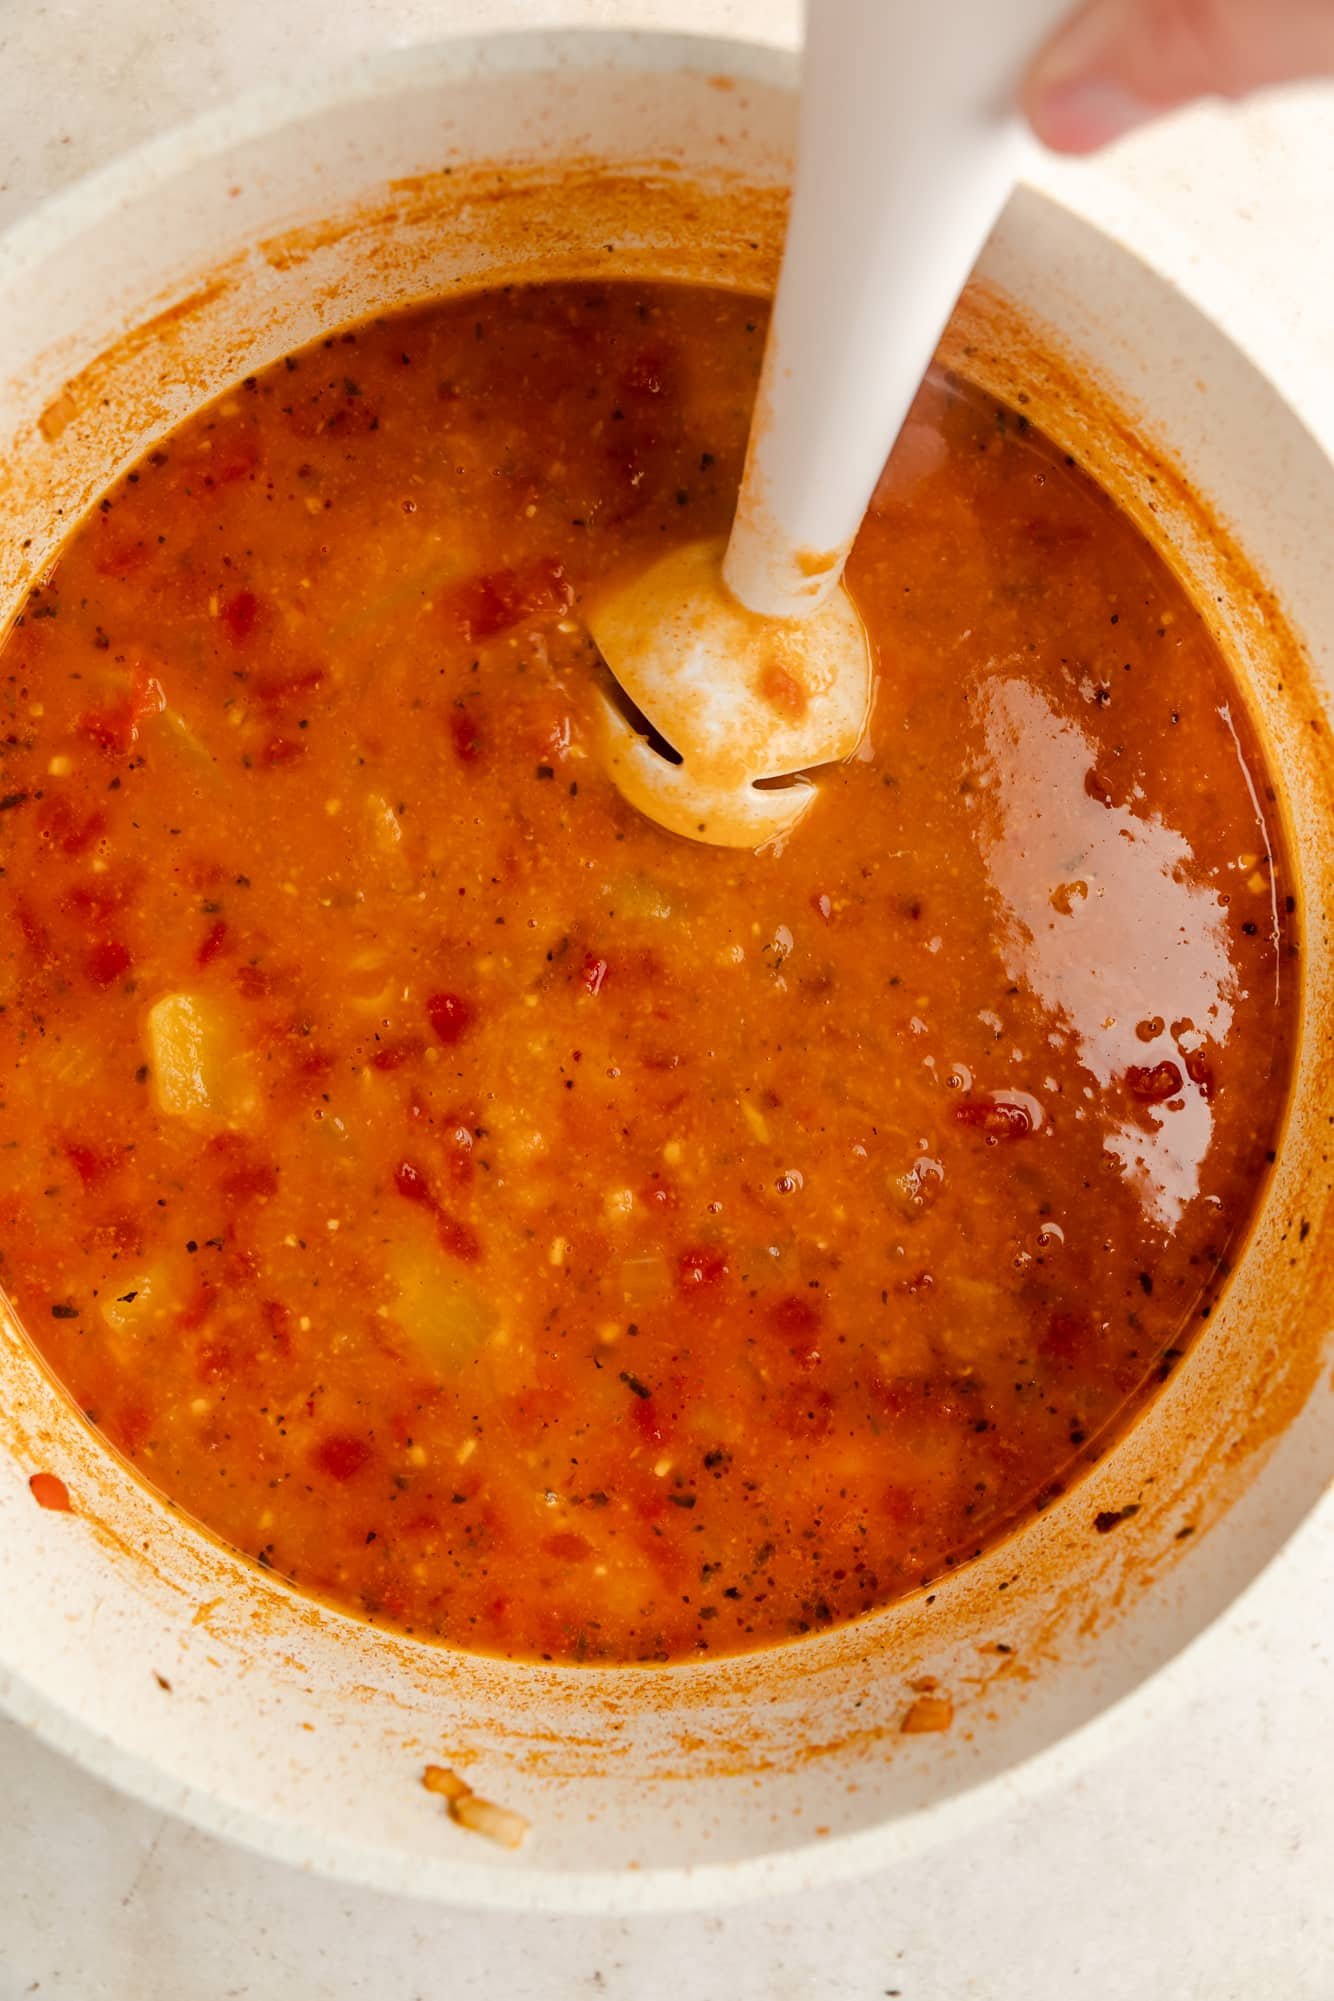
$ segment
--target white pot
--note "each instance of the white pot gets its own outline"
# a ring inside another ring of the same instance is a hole
[[[1136,1429],[1024,1532],[927,1594],[846,1628],[750,1658],[661,1670],[510,1667],[381,1635],[303,1601],[172,1515],[89,1433],[12,1326],[0,1329],[0,1688],[7,1709],[98,1773],[225,1836],[347,1878],[467,1903],[619,1909],[733,1898],[763,1887],[796,1887],[888,1859],[1077,1764],[1133,1721],[1147,1682],[1254,1576],[1317,1498],[1331,1463],[1331,1399],[1317,1390],[1331,1353],[1330,1174],[1319,1153],[1331,1101],[1330,829],[1330,659],[1308,660],[1295,636],[1334,632],[1334,580],[1327,559],[1334,467],[1264,379],[1166,280],[1077,215],[1025,190],[1003,217],[948,346],[952,357],[1002,395],[1025,388],[1037,419],[1109,485],[1191,577],[1233,653],[1281,770],[1307,908],[1302,1073],[1279,1167],[1225,1303]],[[203,398],[304,340],[368,311],[496,277],[639,272],[761,287],[773,282],[793,121],[794,63],[770,50],[676,38],[558,34],[491,38],[378,57],[335,79],[267,93],[166,138],[63,197],[0,240],[0,621],[106,481]],[[459,1767],[479,1791],[528,1815],[535,1834],[512,1856],[453,1826],[418,1781],[428,1759]],[[954,1697],[953,1730],[928,1738],[900,1733],[911,1679],[930,1674]],[[75,1500],[70,1516],[39,1511],[26,1486],[32,1470],[59,1472]],[[1093,1532],[1096,1513],[1140,1503],[1113,1536]],[[1255,571],[1217,526],[1216,503]]]

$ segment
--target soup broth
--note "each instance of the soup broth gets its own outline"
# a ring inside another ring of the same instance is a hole
[[[275,1574],[350,1611],[440,1641],[533,1659],[662,1660],[771,1643],[880,1606],[976,1553],[1067,1484],[1134,1414],[1208,1319],[1274,1154],[1294,1041],[1293,900],[1271,783],[1226,661],[1181,584],[1101,491],[1023,417],[942,370],[930,375],[883,475],[847,573],[878,659],[869,735],[788,841],[753,855],[689,844],[647,823],[617,796],[598,757],[595,656],[580,608],[673,542],[727,531],[766,328],[762,301],[696,287],[540,285],[454,299],[332,337],[247,381],[164,440],[78,528],[4,643],[0,846],[0,1279],[26,1329],[88,1419],[163,1494]]]

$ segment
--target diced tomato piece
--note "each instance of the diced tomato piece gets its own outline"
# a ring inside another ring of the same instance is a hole
[[[93,946],[86,956],[85,969],[90,980],[99,987],[109,986],[129,970],[132,963],[131,955],[127,947],[119,940],[104,940]]]
[[[649,1445],[661,1445],[665,1439],[664,1421],[656,1399],[651,1396],[647,1398],[636,1397],[631,1410],[632,1420],[642,1439]]]
[[[561,1562],[581,1562],[593,1554],[593,1547],[584,1536],[572,1531],[558,1531],[542,1539],[541,1548],[545,1554]]]
[[[97,538],[98,543],[93,565],[100,576],[122,580],[138,572],[156,552],[158,544],[143,536],[137,536],[112,525],[111,517],[102,515]]]
[[[304,755],[305,745],[301,739],[276,736],[267,741],[260,752],[260,764],[267,768],[278,768],[289,765]]]
[[[1182,1073],[1174,1062],[1165,1059],[1152,1066],[1131,1066],[1126,1073],[1127,1088],[1136,1099],[1144,1103],[1155,1104],[1164,1102],[1180,1094],[1183,1088]]]
[[[1059,1310],[1051,1314],[1040,1342],[1041,1352],[1046,1356],[1065,1362],[1073,1362],[1090,1355],[1098,1344],[1099,1329],[1091,1315],[1081,1311]]]
[[[677,1266],[677,1289],[685,1296],[695,1296],[721,1281],[729,1270],[725,1254],[711,1247],[690,1247],[679,1254]]]
[[[154,1428],[153,1414],[146,1396],[137,1393],[126,1396],[115,1413],[113,1423],[107,1428],[115,1443],[128,1455],[134,1457],[147,1441]]]
[[[503,1595],[491,1600],[487,1608],[488,1615],[499,1630],[506,1631],[510,1621],[510,1600]]]
[[[582,985],[588,994],[595,996],[601,992],[609,970],[607,961],[589,952],[585,954],[582,973]]]
[[[61,898],[62,908],[86,921],[90,927],[100,927],[116,912],[125,908],[133,898],[136,886],[135,878],[127,872],[119,875],[106,874],[73,884]]]
[[[821,1324],[822,1316],[819,1305],[803,1294],[787,1294],[772,1302],[768,1309],[769,1320],[781,1332],[796,1339],[803,1339],[815,1333]]]
[[[447,1150],[447,1168],[451,1184],[456,1187],[464,1187],[470,1184],[474,1175],[474,1136],[469,1126],[461,1122],[457,1122],[447,1128],[444,1137]]]
[[[14,920],[18,931],[29,951],[44,963],[51,963],[53,958],[53,947],[49,931],[34,914],[26,902],[20,900],[15,903]]]
[[[403,1160],[394,1169],[394,1184],[397,1192],[407,1200],[428,1205],[432,1204],[433,1200],[429,1182],[423,1171],[414,1162]]]
[[[261,609],[260,601],[251,590],[241,590],[231,594],[223,600],[220,609],[220,617],[233,643],[239,645],[245,642],[254,632],[260,621]]]
[[[107,821],[106,815],[101,809],[95,809],[80,820],[67,832],[61,842],[62,851],[71,856],[83,853],[106,833]]]
[[[552,1427],[558,1425],[570,1406],[572,1399],[568,1388],[559,1382],[524,1389],[503,1399],[504,1420],[511,1440],[521,1451],[533,1450]]]
[[[347,391],[345,398],[331,414],[325,427],[326,435],[341,437],[368,435],[379,429],[379,416],[376,407],[358,392]]]
[[[238,439],[227,444],[215,459],[211,474],[205,483],[217,486],[227,485],[251,476],[259,463],[260,452],[257,440]]]
[[[401,1523],[401,1532],[407,1537],[436,1536],[441,1526],[440,1516],[435,1510],[422,1507],[406,1516]],[[478,1491],[478,1483],[460,1479],[458,1489],[463,1492],[471,1500]]]
[[[233,1244],[228,1249],[222,1261],[219,1276],[222,1286],[232,1294],[249,1293],[254,1290],[260,1275],[260,1259],[253,1250],[239,1248]]]
[[[1030,1133],[1032,1125],[1029,1115],[1021,1105],[1009,1101],[983,1098],[968,1101],[954,1108],[954,1116],[957,1122],[982,1133],[989,1143],[1021,1139]]]
[[[638,1510],[639,1520],[637,1529],[631,1524],[630,1532],[639,1552],[652,1567],[661,1585],[675,1596],[681,1594],[696,1567],[682,1540],[670,1533],[660,1531],[664,1517],[681,1517],[661,1489],[662,1483],[655,1481],[653,1485],[656,1491],[641,1498]]]
[[[1045,552],[1073,549],[1088,542],[1093,534],[1092,524],[1071,519],[1033,516],[1024,525],[1024,533],[1033,546]]]
[[[138,661],[132,670],[129,691],[122,701],[109,709],[84,712],[75,724],[79,732],[109,755],[125,756],[138,739],[140,726],[147,716],[162,711],[166,705],[166,698],[159,681]]]
[[[541,559],[520,570],[506,568],[486,573],[458,585],[445,595],[446,612],[468,642],[483,640],[525,622],[543,622],[564,613],[573,601],[573,591],[558,560]]]
[[[577,963],[570,954],[568,980],[578,980],[591,994],[600,991],[608,979],[614,980],[618,991],[632,1001],[642,1022],[672,1023],[677,1019],[674,1009],[667,1003],[670,984],[669,969],[661,954],[652,947],[619,946],[610,960],[590,949]],[[671,1038],[647,1050],[644,1059],[652,1068],[671,1069],[678,1067],[681,1057]]]
[[[276,991],[277,979],[271,969],[262,965],[247,964],[237,967],[235,975],[236,985],[244,997],[252,1000],[270,997]]]
[[[229,1381],[235,1373],[235,1358],[231,1345],[225,1340],[205,1342],[199,1350],[196,1359],[196,1373],[201,1382]]]
[[[143,1244],[139,1217],[131,1211],[122,1209],[103,1215],[95,1224],[89,1234],[88,1244],[121,1255],[137,1253]]]
[[[294,403],[286,414],[292,434],[304,440],[324,436],[345,438],[369,434],[379,428],[378,410],[350,377],[344,377],[341,382],[326,381],[317,392]]]
[[[224,1175],[220,1185],[222,1194],[229,1202],[238,1203],[254,1200],[268,1200],[277,1194],[279,1183],[278,1169],[273,1163],[262,1160],[244,1161]]]
[[[321,1082],[329,1076],[336,1066],[336,1059],[331,1053],[321,1048],[309,1046],[302,1048],[298,1044],[299,1052],[292,1071],[295,1077],[306,1083]]]
[[[654,1045],[646,1045],[636,1052],[640,1062],[647,1071],[665,1075],[680,1068],[682,1060],[679,1051]],[[661,1108],[666,1109],[683,1101],[684,1093],[678,1092],[669,1100],[662,1103]]]
[[[443,1209],[438,1209],[436,1215],[438,1237],[442,1248],[460,1262],[471,1264],[479,1261],[481,1254],[481,1241],[468,1224]]]
[[[430,1181],[425,1171],[414,1162],[403,1159],[394,1170],[395,1190],[406,1199],[415,1201],[434,1209],[436,1204]]]
[[[114,1151],[96,1149],[81,1142],[67,1141],[64,1146],[65,1155],[75,1169],[84,1188],[98,1186],[122,1164],[122,1156]]]
[[[337,1431],[328,1434],[316,1445],[312,1457],[317,1467],[331,1478],[340,1481],[347,1481],[360,1472],[370,1458],[372,1449],[367,1439],[356,1433]]]
[[[446,599],[448,612],[466,640],[472,641],[492,636],[512,623],[516,614],[517,580],[514,571],[507,570],[480,576],[469,583],[455,586]]]
[[[676,372],[674,352],[663,345],[646,345],[635,354],[621,379],[622,392],[631,396],[657,397],[663,395],[673,386]]]
[[[300,699],[310,694],[324,682],[326,672],[322,666],[309,662],[291,662],[281,667],[251,676],[246,683],[248,691],[265,711],[274,715],[295,705],[300,705]]]
[[[103,751],[112,755],[125,755],[134,741],[138,732],[126,707],[113,710],[84,712],[78,719],[76,727],[81,734]]]
[[[181,469],[188,484],[208,490],[235,483],[252,475],[261,461],[262,447],[258,429],[247,419],[217,421],[211,425],[191,456],[184,460]]]
[[[929,1269],[923,1268],[911,1275],[895,1280],[894,1290],[898,1293],[913,1296],[929,1291],[934,1287],[935,1281],[932,1273]]]
[[[870,1376],[866,1386],[877,1407],[887,1415],[897,1417],[920,1407],[925,1393],[923,1378],[911,1375],[882,1373],[877,1369]]]
[[[474,708],[469,707],[465,709],[457,709],[451,713],[449,721],[450,734],[455,754],[459,761],[466,764],[475,763],[481,758],[485,742],[480,722]]]
[[[281,1302],[269,1298],[261,1302],[261,1311],[274,1352],[286,1357],[292,1350],[291,1328],[293,1317],[291,1309]]]
[[[166,709],[166,695],[159,681],[142,661],[136,661],[131,671],[130,703],[136,723],[155,713],[159,713]]]
[[[71,1501],[67,1486],[60,1477],[48,1472],[37,1472],[29,1477],[28,1485],[33,1498],[40,1507],[49,1511],[62,1512],[71,1512]]]
[[[218,919],[210,927],[197,949],[195,956],[195,963],[198,968],[202,969],[212,962],[222,951],[227,937],[228,927],[224,920]]]
[[[446,1046],[453,1046],[459,1042],[473,1025],[476,1011],[472,1003],[456,993],[440,992],[429,997],[426,1003],[427,1016],[438,1039]]]
[[[786,1342],[797,1366],[803,1369],[818,1367],[822,1359],[819,1343],[819,1333],[823,1316],[817,1304],[809,1297],[798,1294],[789,1294],[773,1302],[768,1309],[769,1322]]]
[[[68,799],[58,795],[42,802],[37,821],[39,835],[41,839],[59,847],[64,854],[74,856],[82,853],[105,833],[107,822],[105,813],[99,808],[85,815],[76,814]]]
[[[421,1038],[410,1037],[382,1043],[373,1053],[370,1060],[372,1068],[384,1072],[396,1070],[406,1063],[422,1055],[425,1045]]]
[[[206,1279],[197,1283],[191,1298],[176,1316],[176,1325],[182,1331],[193,1331],[202,1326],[216,1303],[218,1296],[218,1288]]]
[[[775,1415],[784,1430],[793,1438],[814,1438],[826,1436],[832,1428],[834,1399],[830,1391],[800,1382],[784,1392],[778,1400]]]

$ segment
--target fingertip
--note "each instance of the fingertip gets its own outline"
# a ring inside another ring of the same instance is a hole
[[[1122,83],[1126,37],[1135,19],[1125,0],[1087,0],[1061,22],[1034,58],[1021,91],[1022,107],[1038,139],[1055,152],[1088,154],[1145,121],[1149,111]]]
[[[1151,107],[1123,85],[1111,79],[1092,77],[1044,85],[1039,78],[1023,95],[1023,108],[1038,139],[1053,151],[1077,156],[1093,152],[1143,125],[1153,115]]]

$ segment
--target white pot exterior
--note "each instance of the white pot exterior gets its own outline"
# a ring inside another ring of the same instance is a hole
[[[1151,1673],[1177,1655],[1262,1566],[1321,1492],[1331,1462],[1330,1357],[1330,1186],[1317,1145],[1331,1094],[1329,739],[1334,589],[1320,525],[1334,516],[1334,470],[1320,446],[1234,346],[1160,275],[1072,213],[1027,190],[1012,202],[980,266],[985,286],[951,333],[949,353],[1000,394],[1025,386],[1039,420],[1105,478],[1208,597],[1271,736],[1285,780],[1308,916],[1302,1079],[1283,1159],[1226,1303],[1145,1418],[1084,1482],[1016,1538],[927,1594],[850,1627],[759,1656],[663,1670],[517,1668],[404,1642],[308,1604],[170,1515],[87,1430],[11,1327],[0,1332],[0,1700],[54,1743],[138,1794],[284,1859],[378,1885],[459,1902],[617,1909],[723,1899],[870,1866],[1065,1771],[1130,1721]],[[378,308],[497,276],[630,271],[762,287],[772,280],[789,162],[795,64],[773,51],[663,37],[524,34],[383,56],[348,75],[258,97],[163,140],[77,189],[0,239],[0,622],[108,478],[207,395],[321,331]],[[451,1825],[417,1782],[428,1759],[460,1767],[479,1791],[527,1813],[536,1832],[521,1854],[503,1855]],[[1104,425],[1090,374],[1218,507],[1309,650],[1305,664],[1286,648],[1275,603],[1172,477]],[[957,1723],[942,1737],[902,1737],[909,1679],[926,1672],[954,1694]],[[38,1468],[66,1478],[77,1512],[42,1514],[25,1484]],[[1093,1535],[1093,1514],[1135,1498],[1141,1511],[1112,1537]]]

